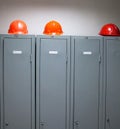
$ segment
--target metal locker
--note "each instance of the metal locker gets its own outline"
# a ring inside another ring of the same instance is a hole
[[[120,127],[120,37],[106,37],[108,38],[104,38],[105,57],[105,81],[106,97],[106,115],[105,120],[106,118],[106,123],[105,125],[106,129],[119,129]]]
[[[36,121],[37,119],[37,124],[36,128],[39,129],[43,129],[41,128],[48,129],[69,129],[69,84],[70,70],[69,72],[70,64],[70,37],[62,36],[48,37],[50,36],[37,36],[37,62],[36,67],[37,75],[37,89],[36,87],[37,99],[36,101],[37,105],[37,116]]]
[[[1,38],[1,34],[0,37],[0,129],[2,129],[1,125],[2,123],[1,119],[2,109],[1,110],[2,106],[1,108],[2,102],[1,100],[2,96],[1,91],[2,83],[2,79],[3,81],[2,76],[2,53],[1,49],[2,51]]]
[[[35,63],[34,65],[35,59],[35,37],[31,35],[23,36],[25,35],[2,35],[1,38],[0,49],[2,56],[2,79],[3,79],[1,88],[2,98],[2,117],[1,124],[2,122],[1,128],[4,129],[35,129],[35,92],[35,73],[34,75],[35,69]]]
[[[72,59],[72,63],[73,87],[73,97],[74,95],[73,104],[74,104],[73,109],[74,113],[73,116],[74,120],[73,118],[74,129],[99,129],[99,125],[100,117],[102,116],[99,115],[101,111],[100,108],[100,104],[101,98],[100,100],[101,88],[101,79],[100,81],[101,75],[99,74],[101,74],[100,70],[101,68],[100,63],[101,65],[101,51],[102,45],[101,43],[102,39],[98,37],[92,37],[94,36],[89,37],[75,36],[77,37],[72,37],[72,55],[73,55]]]

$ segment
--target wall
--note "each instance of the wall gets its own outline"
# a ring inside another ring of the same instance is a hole
[[[7,33],[9,26],[10,22],[14,20],[15,19],[20,19],[24,20],[27,24],[28,26],[29,34],[42,34],[45,24],[49,21],[54,19],[60,22],[63,28],[64,34],[65,35],[98,35],[98,33],[102,25],[106,24],[111,22],[116,24],[119,28],[120,26],[120,16],[119,14],[120,10],[119,6],[120,4],[120,0],[5,0],[0,2],[0,33]]]

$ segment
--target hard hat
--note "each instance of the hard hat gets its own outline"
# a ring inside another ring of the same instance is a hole
[[[11,23],[9,27],[8,33],[13,34],[27,34],[28,33],[27,26],[25,22],[21,20],[15,20],[12,22]]]
[[[115,24],[109,23],[110,24],[105,24],[101,29],[99,33],[99,35],[108,36],[120,36],[120,30],[119,29]]]
[[[56,21],[53,20],[49,22],[45,25],[44,32],[42,33],[49,35],[61,35],[63,33],[62,28],[60,24],[61,23],[59,23]]]

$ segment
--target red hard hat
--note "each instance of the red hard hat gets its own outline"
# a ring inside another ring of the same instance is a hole
[[[8,33],[13,34],[27,34],[28,33],[27,26],[25,22],[21,20],[15,20],[12,22],[11,23],[9,27]]]
[[[101,29],[99,33],[99,35],[108,36],[120,36],[120,30],[119,29],[115,24],[109,23],[110,24],[105,24]]]
[[[59,35],[63,33],[62,28],[60,24],[61,23],[59,23],[56,21],[53,20],[49,22],[45,25],[44,32],[42,33],[49,35],[55,35],[53,34],[58,35]]]

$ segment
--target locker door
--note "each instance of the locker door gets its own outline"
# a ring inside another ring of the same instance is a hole
[[[2,56],[3,58],[2,53],[2,49],[1,38],[1,34],[0,36],[0,129],[1,129],[2,125],[1,127],[2,121],[1,119],[2,115],[2,92],[1,92],[3,80],[2,75]]]
[[[39,107],[40,113],[39,115],[40,119],[39,123],[40,125],[40,129],[68,129],[67,123],[68,119],[68,114],[67,116],[68,110],[67,111],[68,95],[67,91],[68,92],[67,69],[68,68],[67,57],[68,51],[67,46],[68,44],[67,39],[57,38],[46,39],[44,38],[39,41],[41,41],[40,48],[40,71],[40,88],[39,92],[40,96],[39,95],[40,103],[40,109]]]
[[[98,129],[99,123],[98,124],[99,116],[99,86],[100,88],[99,81],[100,83],[99,76],[100,78],[99,71],[100,67],[99,63],[100,51],[100,40],[98,39],[89,39],[76,38],[74,42],[75,47],[74,54],[75,52],[74,60],[75,58],[74,64],[75,62],[74,73],[74,129]]]
[[[107,82],[106,80],[106,87],[107,85],[106,90],[106,129],[120,129],[120,39],[107,39],[105,43],[107,44],[105,44],[107,48],[106,51],[107,49],[106,55],[107,53],[106,70],[106,78]]]
[[[32,70],[32,65],[30,60],[30,56],[32,52],[32,48],[31,39],[20,39],[8,38],[4,38],[4,91],[4,129],[32,129],[33,124],[32,117],[33,117],[32,110],[32,97],[32,74],[31,76]]]

